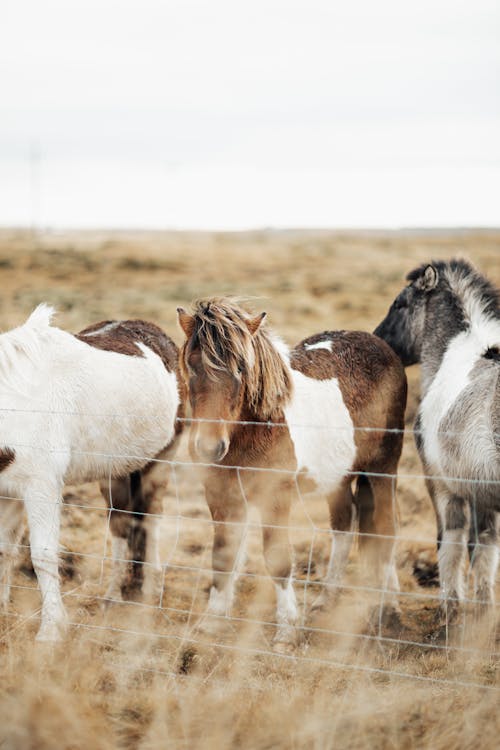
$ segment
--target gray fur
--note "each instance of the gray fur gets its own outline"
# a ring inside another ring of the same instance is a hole
[[[418,268],[408,275],[409,284],[398,296],[374,333],[388,342],[406,365],[421,363],[422,399],[415,425],[417,446],[427,478],[427,485],[437,515],[440,576],[444,608],[449,614],[464,595],[463,566],[465,545],[468,540],[476,597],[483,602],[493,602],[493,587],[498,558],[497,544],[500,501],[500,309],[498,290],[465,261],[435,262]],[[439,393],[447,407],[443,415],[439,414]],[[433,421],[432,404],[437,405],[437,414]],[[448,403],[447,383],[453,395]]]

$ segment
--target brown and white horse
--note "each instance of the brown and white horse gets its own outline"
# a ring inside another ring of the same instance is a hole
[[[332,547],[326,580],[318,606],[333,596],[341,580],[351,545],[355,508],[358,504],[360,531],[381,535],[378,561],[386,583],[393,592],[399,588],[392,552],[395,529],[394,481],[401,451],[407,386],[403,367],[393,351],[377,337],[364,332],[328,331],[309,337],[290,350],[262,325],[266,313],[253,317],[234,300],[218,298],[194,302],[193,315],[179,307],[178,320],[187,338],[180,352],[180,369],[188,387],[193,419],[190,436],[191,455],[208,464],[205,481],[206,498],[214,523],[213,558],[213,580],[207,613],[225,616],[230,610],[248,499],[258,505],[263,527],[263,544],[266,566],[275,584],[277,603],[275,647],[287,649],[296,642],[297,605],[292,582],[292,561],[287,527],[292,496],[303,489],[320,489],[328,499],[332,531]],[[358,491],[355,499],[351,484],[358,475]],[[395,594],[391,603],[397,605]]]

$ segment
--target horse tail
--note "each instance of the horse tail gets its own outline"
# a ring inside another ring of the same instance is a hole
[[[359,526],[359,545],[361,550],[365,549],[373,539],[371,535],[375,533],[373,518],[374,514],[374,500],[373,491],[368,477],[364,474],[360,474],[357,479],[354,500],[355,506],[357,510]]]
[[[131,510],[131,522],[129,526],[128,537],[128,543],[131,562],[131,570],[130,589],[137,591],[141,590],[144,577],[144,564],[146,552],[147,534],[145,523],[146,504],[143,489],[141,471],[134,471],[129,475]]]

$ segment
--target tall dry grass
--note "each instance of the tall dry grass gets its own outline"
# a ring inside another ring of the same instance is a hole
[[[309,748],[495,748],[500,734],[498,665],[499,639],[496,621],[474,622],[471,612],[446,649],[433,637],[436,590],[419,588],[411,572],[416,558],[434,558],[434,521],[411,434],[405,441],[399,481],[400,539],[396,553],[402,588],[402,623],[377,630],[371,616],[379,603],[378,594],[363,590],[364,574],[355,549],[347,570],[347,588],[336,609],[306,621],[300,648],[292,657],[272,655],[273,590],[263,567],[259,529],[251,527],[246,566],[238,585],[233,621],[196,628],[198,616],[204,609],[210,578],[211,527],[199,477],[191,466],[178,467],[166,494],[162,541],[163,559],[169,560],[162,608],[132,602],[101,609],[109,571],[105,508],[95,485],[66,488],[62,543],[71,556],[63,588],[72,626],[65,643],[52,647],[34,644],[40,600],[26,558],[17,572],[9,612],[0,622],[0,747],[15,750],[64,748]],[[166,233],[69,233],[36,237],[7,230],[0,232],[1,318],[3,329],[19,324],[37,302],[46,301],[59,308],[58,324],[75,331],[95,320],[113,317],[147,317],[160,324],[180,342],[175,323],[175,307],[201,295],[232,293],[253,297],[256,310],[267,309],[270,323],[291,343],[311,333],[330,328],[375,328],[410,268],[427,259],[466,255],[500,284],[500,232],[423,234],[302,232],[258,232],[243,234]],[[312,496],[304,508],[297,502],[292,518],[299,601],[309,603],[314,596],[328,556],[327,513],[322,501]],[[418,403],[418,372],[410,372],[409,426]],[[188,460],[184,445],[179,459]]]

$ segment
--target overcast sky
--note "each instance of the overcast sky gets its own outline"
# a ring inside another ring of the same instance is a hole
[[[191,0],[2,0],[0,15],[0,225],[29,224],[34,220],[41,226],[236,228],[259,226],[363,226],[500,225],[500,3],[496,0],[424,0],[408,3],[403,0],[207,0],[198,3]]]

